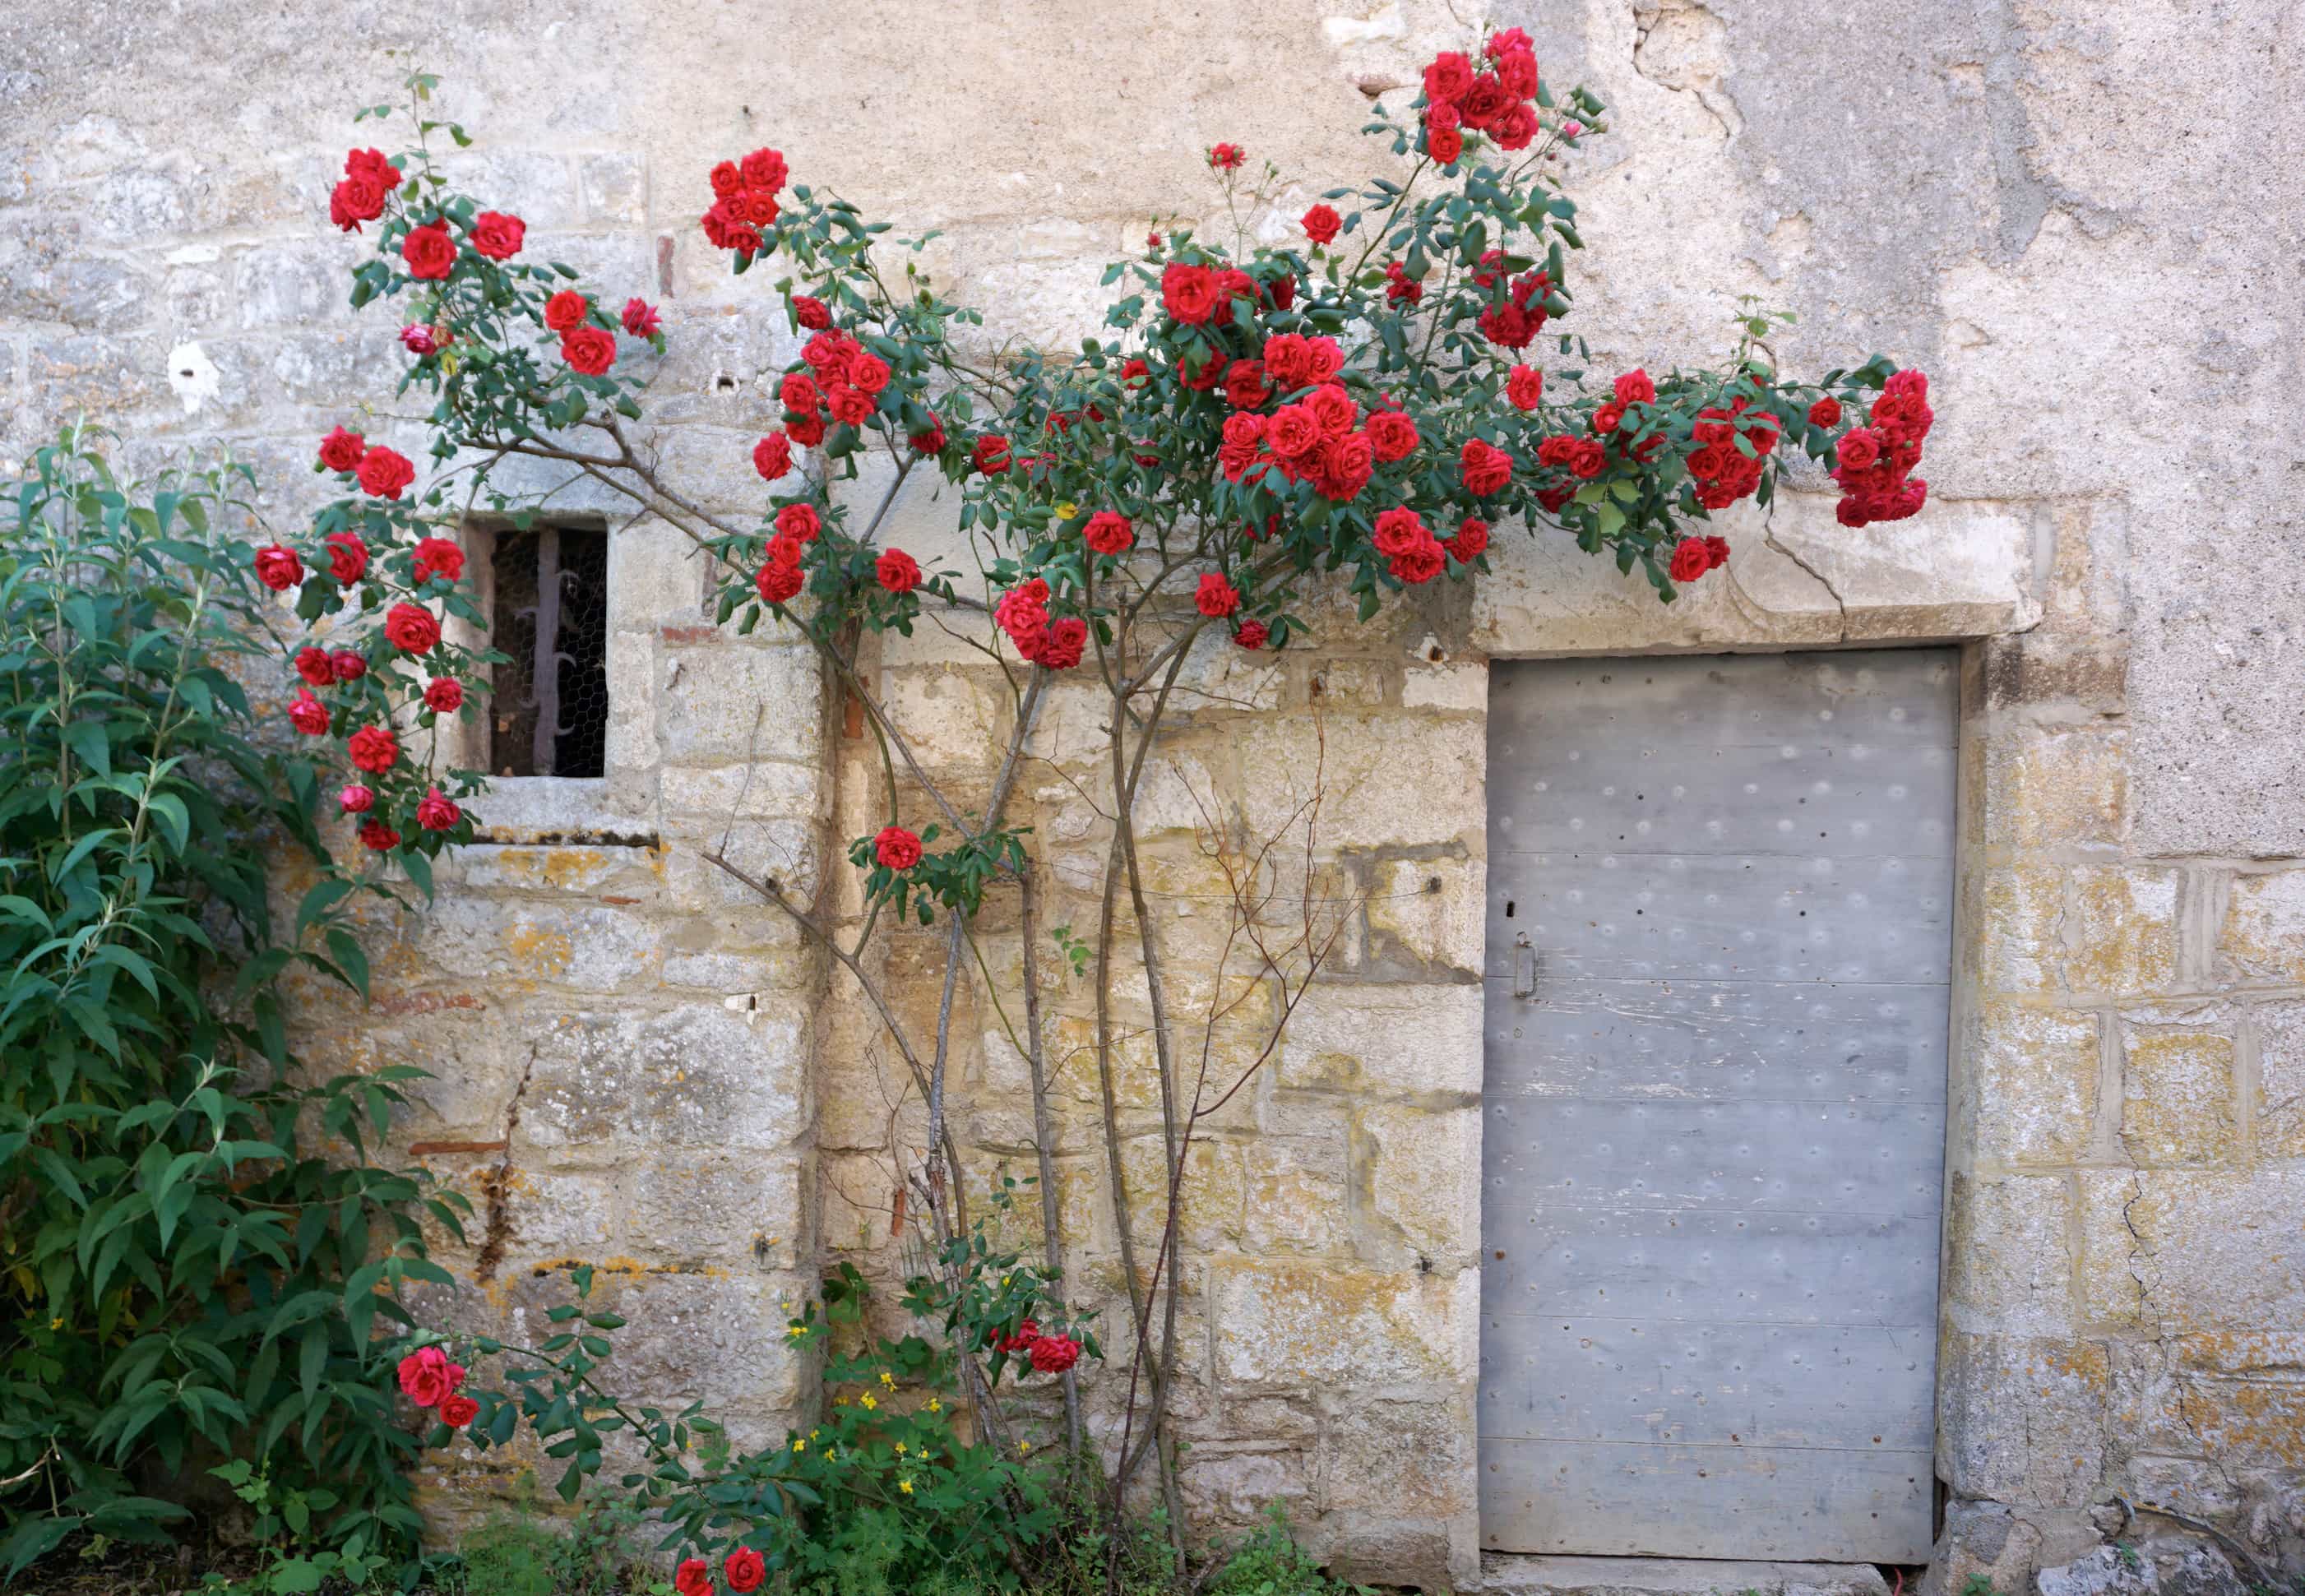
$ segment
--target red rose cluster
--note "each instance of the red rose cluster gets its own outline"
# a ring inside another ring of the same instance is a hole
[[[1909,475],[1922,455],[1921,444],[1933,424],[1934,413],[1927,403],[1927,378],[1918,370],[1906,369],[1892,374],[1871,409],[1868,426],[1849,429],[1836,443],[1836,463],[1831,473],[1845,495],[1836,506],[1836,517],[1844,527],[1859,528],[1871,522],[1901,520],[1916,514],[1926,502],[1927,481]]]
[[[1685,462],[1695,482],[1697,500],[1709,510],[1722,510],[1755,492],[1760,485],[1764,460],[1777,446],[1782,433],[1775,417],[1764,412],[1748,412],[1749,399],[1740,395],[1726,408],[1713,406],[1698,411],[1693,429],[1694,448]],[[1739,436],[1751,449],[1749,455],[1736,445]]]
[[[478,1412],[478,1403],[457,1393],[467,1375],[464,1367],[450,1361],[438,1346],[424,1346],[401,1359],[396,1373],[401,1389],[420,1408],[436,1408],[442,1422],[457,1429],[472,1422]]]
[[[761,251],[761,230],[774,225],[780,212],[776,196],[789,178],[786,159],[775,149],[764,149],[749,153],[739,162],[724,160],[714,166],[709,177],[716,200],[702,218],[702,227],[713,246],[748,257]]]
[[[1051,617],[1048,606],[1050,592],[1045,579],[1034,578],[1003,592],[994,607],[993,618],[1024,659],[1055,671],[1076,667],[1083,658],[1087,634],[1086,621],[1076,616]]]
[[[1728,563],[1731,551],[1726,539],[1717,536],[1685,537],[1679,541],[1670,561],[1668,574],[1677,582],[1688,583]]]
[[[1612,400],[1595,410],[1589,422],[1592,436],[1553,435],[1542,439],[1538,451],[1539,466],[1567,473],[1539,490],[1538,500],[1549,513],[1556,513],[1576,492],[1578,484],[1599,476],[1609,465],[1612,449],[1620,462],[1646,463],[1664,445],[1661,434],[1637,440],[1641,418],[1627,413],[1654,403],[1656,395],[1654,382],[1641,369],[1616,378]],[[1516,368],[1512,379],[1518,382],[1523,368]]]
[[[339,425],[319,444],[319,459],[322,467],[331,471],[354,475],[363,491],[373,497],[396,500],[414,479],[414,465],[406,458],[386,446],[369,446],[362,436]],[[358,539],[349,532],[336,535],[350,538],[356,545]],[[291,584],[273,582],[267,577],[268,585],[281,587]],[[365,549],[360,555],[361,566],[365,565]],[[340,580],[357,580],[358,573]],[[259,561],[259,577],[265,574]]]
[[[1490,293],[1490,302],[1476,319],[1477,329],[1492,343],[1516,351],[1527,348],[1542,330],[1548,318],[1544,301],[1552,286],[1548,275],[1541,270],[1526,273],[1508,283],[1501,293],[1497,287],[1503,279],[1503,251],[1493,249],[1484,253],[1481,268],[1470,274],[1473,284]]]
[[[1035,1320],[1028,1318],[1021,1320],[1014,1332],[989,1331],[985,1340],[996,1352],[1025,1357],[1037,1372],[1061,1373],[1076,1365],[1083,1347],[1077,1340],[1060,1333],[1044,1334]]]
[[[1517,27],[1491,36],[1483,51],[1488,69],[1476,71],[1475,63],[1460,52],[1442,52],[1425,71],[1421,147],[1434,161],[1445,166],[1454,164],[1462,154],[1466,130],[1488,134],[1501,149],[1514,153],[1528,147],[1540,129],[1534,101],[1538,90],[1539,69],[1527,34]]]
[[[388,196],[401,183],[401,170],[386,160],[381,152],[371,149],[349,151],[344,163],[345,177],[336,185],[330,196],[330,219],[344,232],[360,232],[363,223],[380,217]]]
[[[803,564],[807,546],[818,540],[822,522],[814,506],[804,501],[785,505],[778,511],[775,519],[776,531],[768,544],[768,559],[755,578],[755,587],[764,603],[783,604],[796,597],[804,584]]]
[[[730,1591],[743,1596],[758,1589],[765,1579],[766,1565],[761,1554],[752,1548],[740,1546],[728,1552],[723,1559],[722,1575]],[[690,1558],[678,1564],[674,1582],[676,1596],[713,1596],[714,1587],[709,1562],[703,1558]]]

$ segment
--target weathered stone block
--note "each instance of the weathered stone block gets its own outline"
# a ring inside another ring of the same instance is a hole
[[[1944,1339],[1940,1363],[1940,1459],[1955,1494],[2000,1502],[2079,1507],[2086,1503],[2104,1469],[2109,1366],[2105,1346],[2092,1342],[1955,1333]]]
[[[2103,1198],[2091,1201],[2085,1238],[2085,1269],[2092,1280],[2132,1271],[2139,1284],[2131,1291],[2145,1320],[2183,1332],[2305,1329],[2305,1171],[2264,1167],[2253,1172],[2166,1169],[2084,1175],[2084,1182],[2108,1187]]]
[[[804,1132],[804,1045],[799,1018],[689,1005],[663,1014],[570,1014],[533,1038],[535,1060],[522,1114],[522,1133],[540,1146],[562,1148],[582,1145],[685,1145],[768,1150],[782,1147]]]
[[[438,900],[411,936],[410,951],[449,975],[464,979],[539,983],[594,993],[629,989],[651,982],[659,972],[663,955],[659,930],[649,921],[609,906],[580,907],[548,902],[508,902],[474,896]]]
[[[2054,989],[2061,979],[2064,950],[2060,931],[2064,913],[2064,879],[2054,868],[2021,865],[1981,870],[1976,955],[1981,982],[1986,991],[2036,995]]]
[[[1314,830],[1316,845],[1324,849],[1391,845],[1409,846],[1465,839],[1477,843],[1484,827],[1484,729],[1476,721],[1340,711],[1315,718],[1289,717],[1262,731],[1244,752],[1240,802],[1247,825],[1256,836],[1301,836],[1304,810],[1316,793],[1322,797]]]
[[[2116,844],[2122,839],[2126,815],[2127,742],[2125,732],[2109,730],[2012,736],[1993,742],[1987,754],[1987,787],[1984,797],[1986,842],[2030,848],[2071,844]]]
[[[2225,919],[2218,938],[2217,948],[2223,972],[2230,979],[2258,982],[2305,983],[2305,869],[2238,875],[2232,883]]]
[[[806,1200],[803,1187],[813,1167],[792,1152],[740,1155],[685,1153],[645,1157],[625,1183],[623,1215],[625,1244],[661,1261],[737,1267],[744,1260],[756,1267],[785,1272],[807,1266],[801,1244]]]
[[[1988,1182],[1957,1172],[1948,1211],[1947,1273],[1943,1287],[1946,1313],[1961,1330],[2006,1337],[2055,1336],[2069,1333],[2071,1319],[2072,1269],[2067,1240],[2072,1204],[2071,1188],[2063,1177],[2020,1176]]]
[[[822,709],[818,659],[809,649],[718,641],[703,646],[665,649],[659,657],[662,670],[660,733],[666,760],[670,763],[705,764],[753,758],[814,765],[822,753]]]
[[[1356,1269],[1310,1261],[1229,1257],[1213,1260],[1208,1267],[1214,1316],[1216,1373],[1229,1384],[1299,1387],[1437,1384],[1454,1387],[1473,1378],[1473,1361],[1464,1354],[1476,1325],[1476,1275],[1469,1269],[1452,1276]]]
[[[714,613],[707,599],[708,588],[723,575],[714,561],[681,530],[651,520],[617,528],[609,540],[609,603],[611,629],[652,631],[664,627],[686,628],[712,625]],[[736,639],[732,626],[727,637],[732,644]]]
[[[2233,1039],[2212,1031],[2141,1027],[2125,1023],[2122,1028],[2124,1095],[2121,1135],[2132,1161],[2145,1167],[2223,1162],[2234,1152],[2237,1139]]]
[[[2101,1056],[2097,1018],[2091,1013],[2036,1008],[2004,999],[1987,999],[1979,1011],[1971,1065],[1977,1096],[1975,1131],[1978,1153],[2018,1166],[2068,1164],[2080,1157],[2089,1144],[2097,1106]]]
[[[2257,1058],[2258,1144],[2260,1156],[2281,1158],[2305,1156],[2305,1001],[2267,1002],[2252,1009],[2247,1022],[2254,1034]]]
[[[1370,1107],[1359,1114],[1360,1144],[1366,1148],[1366,1184],[1376,1224],[1365,1227],[1361,1250],[1364,1258],[1402,1267],[1411,1263],[1399,1254],[1403,1246],[1415,1253],[1414,1267],[1471,1263],[1480,1244],[1481,1118],[1477,1105],[1441,1110],[1406,1106]]]
[[[1266,1136],[1244,1147],[1246,1185],[1246,1239],[1248,1251],[1257,1255],[1322,1252],[1341,1243],[1346,1215],[1346,1146],[1341,1134],[1333,1144]]]
[[[1429,1093],[1478,1094],[1482,1074],[1482,992],[1474,985],[1368,985],[1347,982],[1316,982],[1290,1018],[1280,1060],[1278,1081],[1282,1087],[1403,1095]]]
[[[2074,992],[2113,994],[2151,992],[2167,988],[2176,979],[2178,872],[2168,869],[2125,866],[2084,868],[2074,872],[2065,964],[2065,984]]]
[[[1383,938],[1391,938],[1398,952],[1433,970],[1478,974],[1483,960],[1485,870],[1478,859],[1382,860],[1371,866],[1366,912],[1369,930],[1378,939],[1374,956],[1384,956]]]

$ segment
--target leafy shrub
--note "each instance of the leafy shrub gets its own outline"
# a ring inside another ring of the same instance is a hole
[[[310,1538],[329,1547],[404,1545],[419,1526],[402,1473],[413,1441],[396,1422],[370,1346],[376,1315],[404,1318],[393,1295],[404,1279],[447,1279],[424,1255],[416,1205],[453,1227],[458,1210],[410,1176],[369,1167],[365,1140],[382,1132],[410,1068],[299,1083],[275,983],[295,963],[364,989],[366,965],[343,921],[358,884],[335,871],[311,819],[315,768],[259,743],[234,664],[269,653],[267,608],[249,579],[239,466],[164,476],[148,490],[116,481],[84,429],[38,453],[0,499],[0,1578],[15,1573],[79,1530],[116,1540],[160,1540],[186,1509],[154,1493],[218,1454],[260,1461],[280,1501],[327,1502]],[[317,876],[288,938],[275,934],[265,869],[285,847]]]
[[[1323,1596],[1357,1592],[1360,1589],[1331,1579],[1296,1542],[1282,1508],[1277,1503],[1270,1509],[1268,1517],[1225,1564],[1207,1589],[1211,1596]]]

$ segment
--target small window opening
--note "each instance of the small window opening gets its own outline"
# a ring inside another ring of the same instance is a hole
[[[490,718],[489,768],[501,777],[602,777],[608,713],[606,665],[608,626],[608,548],[605,530],[546,524],[497,535],[491,565],[494,590],[493,645],[511,658],[497,666]]]

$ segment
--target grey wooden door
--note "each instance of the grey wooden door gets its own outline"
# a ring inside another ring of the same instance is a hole
[[[1949,650],[1499,663],[1492,681],[1480,1424],[1483,1544],[1497,1550],[1900,1563],[1926,1561],[1931,1541],[1935,1330],[1953,859],[1956,666]]]

